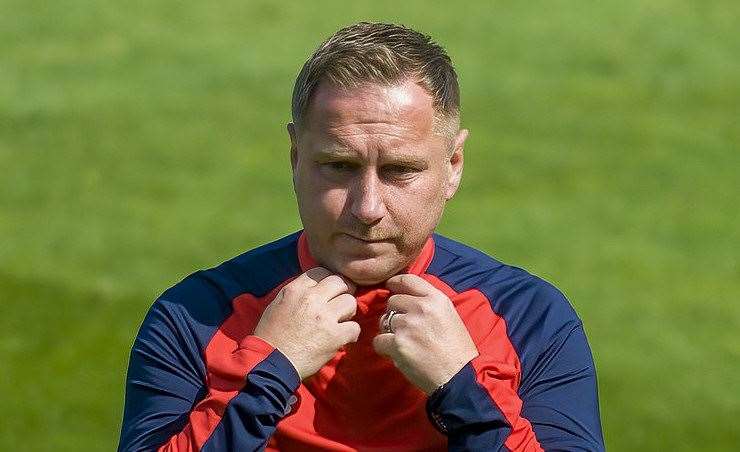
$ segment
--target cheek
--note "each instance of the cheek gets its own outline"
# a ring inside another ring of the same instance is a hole
[[[412,189],[397,190],[391,197],[393,204],[392,210],[396,219],[406,230],[413,231],[417,231],[421,234],[426,234],[436,225],[444,205],[444,199],[439,186],[432,182],[420,184]]]
[[[327,213],[333,219],[337,219],[340,217],[345,205],[347,195],[346,190],[334,188],[332,189],[321,190],[316,194],[323,211]]]
[[[333,188],[324,188],[317,184],[307,187],[301,193],[301,199],[302,209],[306,214],[314,219],[326,224],[335,221],[341,216],[346,200],[346,191],[341,189]]]
[[[306,166],[302,167],[300,177],[296,182],[296,192],[302,213],[316,220],[319,217],[332,217],[336,218],[341,210],[346,198],[346,194],[343,190],[332,187],[326,185],[320,173],[307,162]]]

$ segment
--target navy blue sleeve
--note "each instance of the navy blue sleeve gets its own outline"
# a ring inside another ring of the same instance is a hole
[[[523,390],[521,396],[523,401],[522,416],[532,423],[537,439],[546,451],[603,451],[604,447],[599,410],[596,373],[590,349],[584,332],[583,325],[579,322],[570,329],[555,337],[538,361],[530,377],[531,382]]]
[[[433,424],[448,437],[449,450],[493,450],[600,451],[604,450],[599,414],[596,376],[590,350],[581,323],[577,322],[562,329],[549,342],[535,364],[526,386],[520,388],[518,395],[521,402],[520,418],[515,419],[507,418],[482,386],[471,361],[446,384],[430,396],[427,402],[427,412]],[[511,377],[504,368],[500,373],[502,383]],[[513,440],[512,431],[519,429],[521,433]],[[531,428],[531,433],[520,430]]]
[[[509,424],[501,411],[492,403],[486,391],[476,380],[476,373],[471,363],[467,363],[452,379],[429,396],[426,406],[428,416],[433,425],[440,431],[448,436],[448,451],[488,450],[500,450],[510,431]]]
[[[127,376],[124,416],[118,451],[187,450],[257,450],[264,448],[279,421],[290,411],[300,379],[293,366],[283,354],[255,336],[248,336],[231,349],[226,350],[206,366],[204,351],[228,312],[212,305],[201,313],[183,303],[159,299],[146,317],[132,348]]]
[[[550,283],[520,268],[505,264],[472,248],[435,234],[435,256],[427,272],[438,277],[457,294],[467,294],[466,303],[480,303],[464,310],[470,318],[462,316],[478,348],[479,356],[472,360],[445,385],[428,398],[427,411],[431,422],[448,435],[449,450],[503,450],[522,451],[557,450],[603,451],[604,447],[599,414],[596,374],[594,363],[581,320],[563,293]]]

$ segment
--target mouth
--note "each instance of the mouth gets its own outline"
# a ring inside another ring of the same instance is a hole
[[[387,238],[373,238],[359,237],[355,235],[345,233],[341,234],[353,240],[369,244],[376,243],[383,243],[388,242],[391,240]]]

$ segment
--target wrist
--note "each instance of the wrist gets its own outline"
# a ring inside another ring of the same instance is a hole
[[[279,347],[275,347],[275,351],[276,349],[290,364],[293,368],[293,369],[299,377],[301,380],[305,377],[304,376],[296,360],[279,348]]]
[[[475,358],[479,355],[477,349],[462,356],[462,358],[450,364],[447,372],[432,382],[431,387],[424,391],[429,396],[436,392],[440,391],[441,388],[449,383],[455,376],[459,374],[462,369]]]
[[[283,417],[293,414],[300,405],[300,395],[298,391],[301,384],[300,376],[291,362],[279,349],[273,347],[265,340],[257,336],[247,336],[241,343],[252,349],[270,348],[267,354],[246,376],[246,385],[242,386],[241,391],[260,398],[269,399],[269,403],[272,407],[272,414]]]
[[[292,367],[295,372],[301,380],[305,377],[301,372],[301,369],[298,365],[297,361],[291,357],[289,352],[282,346],[275,343],[275,341],[269,339],[255,333],[251,336],[258,339],[271,347],[281,355]]]
[[[468,360],[452,378],[435,388],[428,396],[426,404],[427,416],[437,430],[446,435],[454,433],[472,420],[485,418],[485,413],[480,412],[482,407],[481,401],[488,399],[485,391],[477,382],[475,371],[472,363]]]

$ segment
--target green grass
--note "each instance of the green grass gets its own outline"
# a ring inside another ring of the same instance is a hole
[[[286,132],[293,78],[312,49],[339,26],[362,19],[402,22],[432,35],[448,47],[461,76],[464,124],[471,129],[463,187],[450,206],[439,230],[547,278],[564,290],[583,317],[598,366],[604,431],[609,450],[733,450],[740,442],[740,308],[737,303],[740,292],[740,115],[740,7],[736,1],[479,1],[451,10],[446,2],[280,3],[249,1],[197,2],[54,2],[0,0],[0,305],[0,394],[0,450],[111,450],[118,441],[128,351],[144,314],[157,294],[195,269],[209,266],[299,228],[289,177]]]

